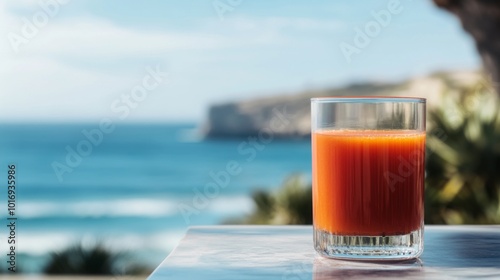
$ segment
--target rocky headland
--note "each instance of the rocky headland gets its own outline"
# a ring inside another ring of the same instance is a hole
[[[464,86],[472,86],[482,78],[478,72],[440,72],[428,76],[411,79],[397,83],[369,82],[349,85],[345,87],[320,90],[313,90],[284,95],[277,95],[270,97],[213,105],[209,108],[208,117],[202,127],[203,136],[210,138],[245,137],[259,135],[259,133],[268,133],[271,128],[275,138],[307,138],[310,134],[310,98],[314,97],[337,96],[406,96],[427,98],[428,108],[439,104],[442,94]]]

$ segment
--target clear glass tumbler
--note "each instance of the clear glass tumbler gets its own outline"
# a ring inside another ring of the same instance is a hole
[[[396,260],[416,258],[423,252],[424,191],[426,100],[422,98],[390,97],[328,97],[311,99],[312,129],[312,171],[313,193],[314,243],[317,252],[326,257],[345,259]]]

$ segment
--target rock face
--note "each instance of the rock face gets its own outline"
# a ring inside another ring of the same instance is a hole
[[[500,28],[500,1],[490,0],[434,0],[435,4],[449,11],[456,15],[461,22],[463,28],[472,36],[475,41],[477,49],[482,59],[484,68],[488,74],[493,86],[500,95],[500,33],[498,32]]]
[[[308,135],[310,128],[309,120],[310,110],[309,99],[302,96],[287,96],[283,97],[263,99],[238,103],[231,103],[212,106],[209,110],[208,122],[205,127],[205,135],[208,137],[246,137],[260,134],[267,134],[272,133],[274,137],[279,138],[304,137]]]
[[[275,138],[308,138],[310,134],[310,98],[314,97],[335,96],[410,96],[427,98],[429,106],[437,105],[442,92],[452,86],[459,87],[475,83],[481,78],[477,72],[454,72],[452,73],[440,73],[395,84],[383,83],[368,83],[352,85],[342,88],[322,90],[308,91],[291,95],[285,95],[238,102],[214,105],[209,108],[208,118],[202,127],[203,134],[209,138],[231,138],[255,136],[268,137],[270,133]]]

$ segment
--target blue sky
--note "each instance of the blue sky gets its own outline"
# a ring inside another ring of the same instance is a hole
[[[111,118],[116,121],[145,122],[202,121],[210,104],[329,86],[338,86],[366,80],[394,81],[442,70],[460,70],[477,69],[480,64],[472,42],[462,30],[458,21],[451,15],[434,7],[431,0],[311,1],[286,0],[263,1],[238,0],[143,1],[121,0],[7,0],[0,3],[0,122],[85,122]],[[361,48],[347,60],[339,47],[343,42],[355,46],[356,27],[363,30],[375,20],[372,12],[387,11],[391,16],[391,20],[371,36],[369,44]],[[123,105],[122,96],[131,95],[149,73],[147,69],[157,68],[169,75],[134,103],[126,116],[113,109],[113,104],[117,102]],[[22,33],[28,23],[34,24],[38,16],[39,23],[36,32],[28,36]],[[223,6],[235,4],[220,17],[213,5]],[[391,13],[387,5],[398,5],[399,13]],[[44,9],[40,3],[56,3],[51,10]],[[24,38],[21,44],[13,38]]]

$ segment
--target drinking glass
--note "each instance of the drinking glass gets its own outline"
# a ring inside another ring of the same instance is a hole
[[[312,165],[314,244],[316,251],[323,256],[342,259],[395,260],[417,258],[423,252],[423,243],[424,193],[426,100],[422,98],[396,97],[326,97],[311,99],[312,133]]]

